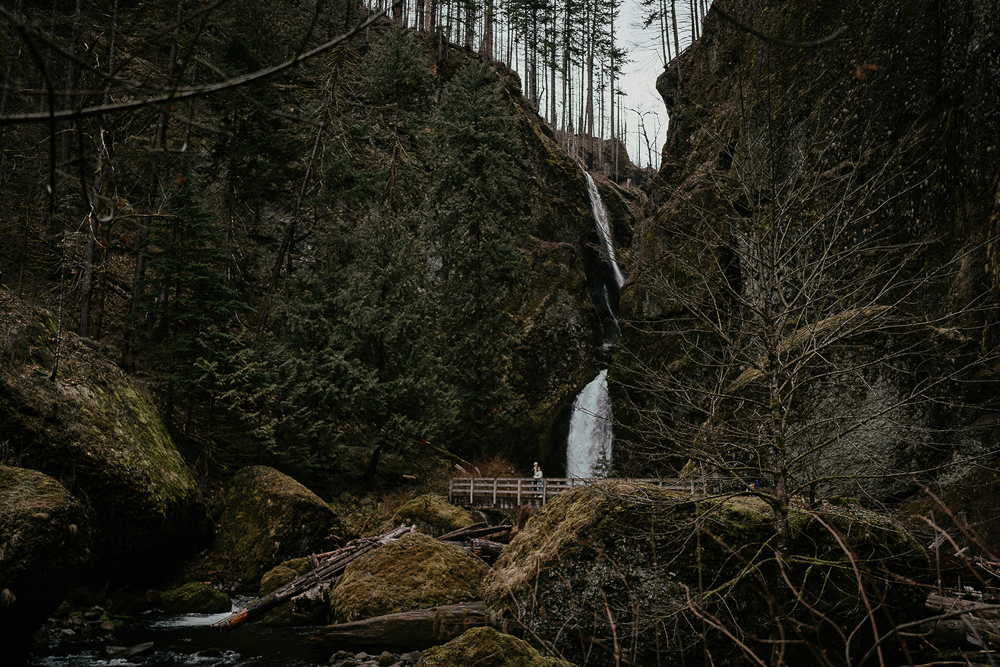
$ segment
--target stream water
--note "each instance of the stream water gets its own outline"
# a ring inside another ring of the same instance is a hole
[[[307,640],[316,628],[271,628],[253,624],[223,632],[209,625],[226,617],[228,613],[214,615],[192,614],[166,616],[158,615],[144,616],[117,631],[109,638],[73,645],[63,645],[49,652],[32,655],[28,662],[29,667],[144,667],[177,666],[220,667],[301,667],[324,665],[328,661],[313,659]],[[129,657],[110,657],[109,647],[132,647],[153,642],[151,650]]]

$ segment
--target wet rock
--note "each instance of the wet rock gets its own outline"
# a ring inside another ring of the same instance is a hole
[[[11,656],[12,664],[23,661],[29,648],[28,639],[58,607],[67,594],[75,577],[86,564],[89,535],[88,524],[82,507],[65,488],[54,479],[37,471],[0,465],[0,612],[0,627],[10,640],[4,647],[4,652]]]
[[[350,565],[330,593],[330,611],[335,623],[344,622],[399,612],[451,604],[479,599],[479,580],[484,564],[461,548],[438,541],[421,533],[412,532],[393,542],[359,558]]]
[[[258,582],[263,572],[286,560],[324,551],[329,547],[328,535],[342,532],[339,516],[314,493],[292,478],[272,468],[260,466],[241,469],[230,481],[225,500],[226,505],[215,547],[216,551],[232,556],[242,576],[250,582]]]

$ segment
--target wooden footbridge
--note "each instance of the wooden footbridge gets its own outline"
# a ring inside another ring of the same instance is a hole
[[[571,489],[607,480],[607,478],[545,478],[538,480],[531,478],[499,478],[453,477],[449,485],[449,502],[460,507],[515,509],[525,505],[532,507],[541,507],[550,499]],[[720,478],[701,478],[693,479],[662,478],[658,479],[630,479],[621,481],[648,483],[665,489],[696,494],[703,494],[720,491],[724,485]]]

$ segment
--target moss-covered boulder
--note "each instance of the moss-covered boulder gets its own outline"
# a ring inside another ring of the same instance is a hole
[[[213,528],[198,486],[172,440],[154,405],[141,388],[105,357],[93,341],[62,333],[57,377],[51,378],[56,324],[50,314],[31,308],[0,288],[0,328],[4,333],[0,356],[0,422],[3,426],[2,442],[7,460],[49,474],[85,503],[91,515],[97,564],[110,575],[120,578],[131,573],[160,571],[173,565],[179,557],[209,543]]]
[[[325,596],[321,593],[310,599],[295,599],[289,600],[268,611],[261,619],[261,624],[272,627],[283,627],[320,624],[326,621],[328,609]],[[313,569],[310,560],[306,558],[296,558],[282,563],[268,571],[261,578],[260,597],[264,597]]]
[[[27,654],[29,637],[59,605],[71,587],[74,578],[85,564],[89,535],[88,523],[82,507],[65,488],[52,478],[36,471],[0,465],[0,630],[0,634],[13,641],[4,642],[5,658],[13,656],[12,664],[19,664]]]
[[[411,532],[394,542],[374,550],[351,563],[330,593],[331,616],[335,622],[345,622],[393,613],[478,600],[480,575],[486,565],[459,547],[443,543],[421,533]]]
[[[166,591],[161,595],[159,607],[167,613],[183,613],[216,614],[230,611],[232,607],[229,595],[207,584],[199,582],[190,582],[180,587]]]
[[[265,572],[261,578],[260,589],[259,595],[263,597],[287,584],[311,570],[312,566],[308,558],[297,558],[284,562]]]
[[[238,471],[229,482],[225,498],[225,508],[214,548],[234,559],[242,577],[251,582],[259,582],[262,573],[283,561],[329,550],[332,544],[329,538],[342,532],[339,516],[317,495],[292,478],[272,468],[261,466],[251,466]]]
[[[525,641],[511,635],[501,633],[490,627],[471,628],[457,638],[443,645],[431,648],[422,653],[416,667],[466,667],[473,664],[479,667],[569,667],[569,663],[555,658],[543,656]]]
[[[383,533],[403,525],[413,525],[420,531],[433,536],[438,536],[470,525],[475,522],[471,514],[468,510],[451,505],[446,499],[434,494],[425,494],[416,497],[404,503],[382,527]]]
[[[783,553],[775,533],[771,507],[755,496],[702,499],[641,484],[607,482],[561,494],[528,522],[484,580],[483,594],[496,626],[518,634],[525,631],[552,643],[566,658],[594,665],[615,664],[611,649],[617,640],[625,658],[640,664],[679,664],[702,660],[702,650],[709,650],[716,665],[742,656],[728,632],[766,657],[769,640],[783,635],[793,641],[787,649],[807,651],[810,645],[844,653],[843,638],[857,628],[849,652],[867,651],[870,626],[865,610],[868,603],[878,610],[873,621],[881,627],[922,609],[923,592],[896,582],[888,572],[916,578],[928,562],[922,549],[898,523],[862,508],[825,505],[811,513],[793,506],[789,512],[791,542]]]

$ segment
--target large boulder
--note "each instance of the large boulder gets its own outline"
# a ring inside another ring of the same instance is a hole
[[[441,542],[421,533],[411,532],[394,542],[374,550],[352,562],[330,593],[331,615],[335,623],[339,623],[400,612],[478,600],[480,575],[486,565],[459,547]]]
[[[59,605],[66,595],[88,557],[89,527],[83,508],[64,487],[53,478],[33,470],[0,466],[0,635],[8,638],[3,647],[6,664],[18,665],[24,662],[29,646],[27,639]]]
[[[416,667],[465,667],[469,665],[480,667],[563,667],[569,665],[565,661],[543,656],[527,642],[511,635],[501,633],[490,627],[481,627],[468,630],[459,637],[443,645],[430,648],[422,653]]]
[[[342,530],[339,516],[318,496],[294,479],[272,468],[261,466],[251,466],[240,470],[230,479],[225,498],[225,509],[213,550],[227,555],[234,559],[240,575],[249,582],[258,582],[264,572],[285,560],[327,551],[336,546],[335,541]]]
[[[708,650],[715,665],[746,660],[734,638],[766,658],[770,640],[785,637],[788,657],[801,650],[805,662],[810,647],[862,655],[869,647],[872,626],[882,629],[922,609],[923,595],[916,587],[903,586],[889,573],[916,578],[927,563],[925,554],[912,537],[895,522],[859,507],[825,505],[812,512],[793,506],[788,513],[790,543],[783,550],[776,536],[772,508],[757,497],[699,498],[642,484],[608,482],[573,490],[555,498],[527,523],[483,582],[483,595],[497,626],[516,634],[524,633],[551,643],[565,658],[594,665],[614,665],[616,645],[624,658],[639,664],[694,664]],[[856,630],[850,647],[844,647],[844,638]],[[878,610],[869,620],[866,604]]]
[[[412,525],[422,532],[435,536],[439,536],[472,524],[474,521],[469,511],[452,505],[440,496],[433,494],[424,494],[411,499],[398,508],[392,517],[383,526],[383,531],[389,531],[401,525]]]
[[[208,545],[213,528],[198,486],[172,440],[154,405],[141,388],[105,357],[92,341],[63,333],[55,380],[51,379],[55,356],[55,322],[49,314],[32,309],[0,288],[0,330],[4,331],[4,346],[0,350],[0,423],[4,424],[3,441],[9,459],[21,466],[41,471],[61,482],[76,498],[84,500],[92,520],[97,566],[116,579],[140,572],[160,572],[197,547]]]

